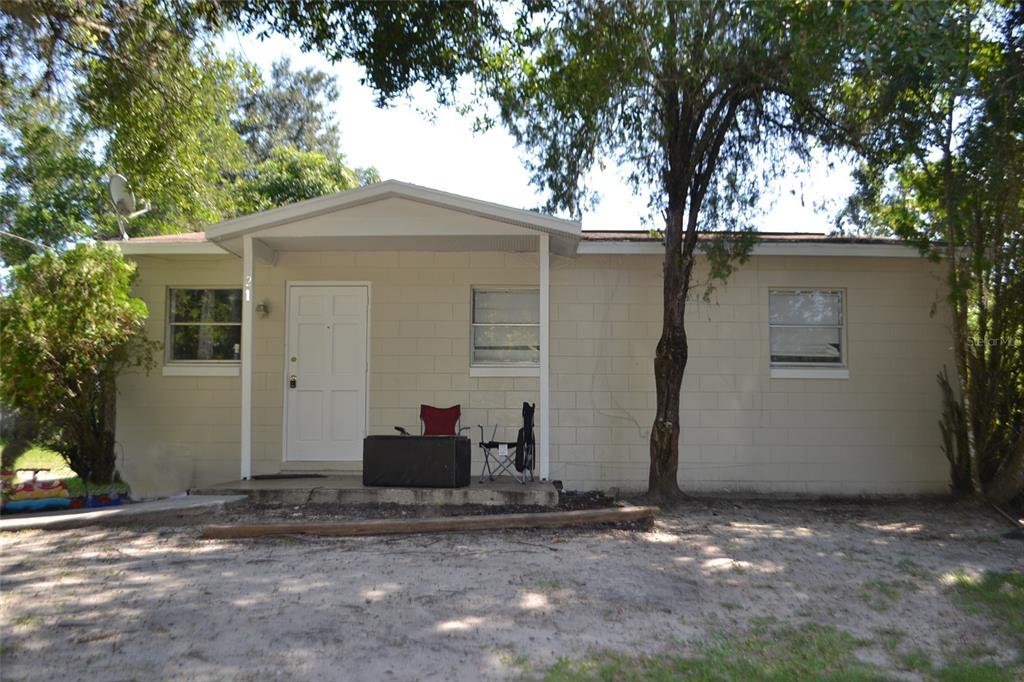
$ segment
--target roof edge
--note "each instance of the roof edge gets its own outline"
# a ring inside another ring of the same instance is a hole
[[[107,242],[116,246],[125,255],[233,255],[232,253],[215,243],[208,241],[197,241],[177,242],[168,240],[152,241],[122,241],[118,240]]]
[[[900,242],[891,242],[884,243],[872,242],[830,241],[822,239],[814,241],[774,241],[760,240],[754,244],[750,256],[863,257],[883,257],[922,258],[920,251],[914,246]],[[578,244],[577,255],[664,255],[664,246],[657,240],[584,240]]]
[[[582,232],[580,221],[567,220],[536,212],[511,207],[395,180],[388,180],[355,189],[315,198],[235,218],[210,226],[206,230],[207,238],[217,242],[303,219],[392,198],[400,198],[461,212],[543,232],[559,237],[579,240]]]

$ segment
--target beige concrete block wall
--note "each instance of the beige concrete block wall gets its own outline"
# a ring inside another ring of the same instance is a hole
[[[946,489],[946,469],[936,424],[940,409],[935,373],[951,361],[946,320],[930,310],[943,297],[940,268],[917,259],[755,257],[718,290],[710,304],[695,300],[688,309],[690,359],[682,392],[680,482],[686,488],[831,493],[890,492],[940,492]],[[514,439],[522,401],[536,402],[539,382],[535,377],[475,378],[469,372],[469,295],[473,286],[537,286],[536,254],[395,252],[280,253],[274,266],[256,267],[255,300],[269,304],[270,314],[254,320],[253,467],[255,473],[324,468],[322,463],[282,463],[282,441],[286,281],[368,281],[371,285],[369,433],[391,433],[396,424],[418,431],[418,404],[464,405],[463,424],[509,424],[502,437]],[[661,324],[661,264],[658,256],[584,256],[573,259],[553,257],[551,279],[551,475],[571,488],[644,487],[647,474],[649,429],[654,416],[653,355]],[[123,450],[121,469],[139,494],[168,493],[239,477],[240,378],[162,376],[160,366],[152,374],[128,373],[119,380],[118,440]],[[768,289],[776,287],[838,287],[845,291],[849,380],[770,379],[768,356]],[[163,341],[167,287],[234,286],[241,281],[241,260],[233,257],[139,257],[140,275],[135,291],[150,305],[149,335]],[[474,473],[481,464],[474,450]]]
[[[684,381],[681,412],[680,483],[685,489],[774,491],[853,494],[941,492],[947,489],[947,471],[937,426],[941,406],[935,376],[944,364],[952,366],[940,268],[919,259],[754,257],[704,304],[697,290],[687,313],[690,356]],[[568,488],[645,488],[649,461],[648,434],[654,415],[653,356],[661,326],[661,262],[658,256],[588,256],[575,259],[556,258],[552,266],[551,327],[553,478],[563,479]],[[848,379],[770,379],[768,335],[768,290],[777,287],[839,288],[845,290]],[[930,315],[937,302],[941,313]]]
[[[274,266],[258,266],[255,275],[255,301],[269,303],[270,315],[257,319],[254,331],[255,354],[253,464],[255,474],[277,472],[282,468],[283,377],[286,282],[333,281],[370,282],[370,328],[369,434],[395,434],[394,426],[403,426],[413,433],[419,433],[419,405],[428,404],[444,407],[459,403],[463,409],[462,425],[472,426],[474,474],[483,462],[475,444],[479,437],[477,424],[506,426],[498,431],[499,438],[513,438],[521,423],[521,403],[536,403],[540,381],[535,377],[471,377],[469,366],[470,299],[472,287],[537,286],[539,279],[537,254],[489,252],[340,252],[306,253],[280,253]],[[287,462],[283,467],[288,470],[323,469],[323,463]],[[360,463],[333,468],[361,470]]]
[[[194,486],[237,478],[239,474],[240,412],[241,398],[239,377],[162,376],[163,356],[161,352],[155,369],[148,374],[137,371],[126,372],[118,378],[117,431],[119,468],[136,495],[143,496],[177,493]],[[238,287],[242,274],[241,260],[228,256],[154,257],[135,257],[139,275],[134,288],[135,294],[145,301],[149,310],[146,328],[148,337],[163,342],[165,338],[167,291],[168,287]]]
[[[307,470],[360,470],[360,465],[283,462],[283,424],[286,283],[321,281],[370,282],[371,305],[369,405],[369,434],[393,434],[395,425],[419,432],[419,404],[463,405],[463,425],[472,426],[474,445],[479,435],[475,425],[499,425],[498,438],[514,439],[521,422],[521,402],[537,402],[539,380],[535,377],[470,377],[469,364],[470,293],[473,287],[538,286],[537,254],[488,252],[298,252],[281,253],[273,266],[257,265],[255,274],[254,301],[267,303],[270,313],[254,319],[253,442],[253,472],[257,474]],[[239,477],[240,419],[240,378],[161,376],[162,360],[151,374],[129,373],[120,379],[118,436],[126,451],[124,474],[140,494],[161,494],[233,479]],[[140,277],[134,290],[151,308],[146,330],[151,338],[164,340],[166,293],[168,287],[237,286],[241,279],[241,260],[236,258],[138,257]],[[478,473],[483,460],[474,446],[473,472]]]

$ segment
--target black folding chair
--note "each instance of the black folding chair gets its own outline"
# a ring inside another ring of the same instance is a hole
[[[491,440],[484,440],[484,427],[480,425],[480,446],[484,455],[484,464],[480,479],[481,483],[488,479],[492,481],[503,473],[508,473],[521,483],[534,480],[535,455],[536,449],[534,434],[534,419],[535,405],[524,402],[522,407],[523,427],[519,430],[516,442],[500,442],[495,440],[497,425],[493,428]]]

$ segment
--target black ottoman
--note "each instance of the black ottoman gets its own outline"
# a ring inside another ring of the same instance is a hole
[[[453,488],[469,486],[470,480],[471,441],[467,436],[424,436],[378,435],[365,437],[363,451],[363,485],[368,486]]]

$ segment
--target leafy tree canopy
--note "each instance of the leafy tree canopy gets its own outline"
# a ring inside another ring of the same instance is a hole
[[[339,98],[336,78],[312,68],[292,71],[288,57],[273,63],[269,82],[260,84],[243,97],[240,104],[241,116],[234,126],[248,146],[252,158],[258,162],[267,161],[276,147],[289,147],[311,152],[317,152],[330,159],[338,158],[341,144],[339,127],[327,107]]]
[[[945,3],[937,20],[919,33],[891,37],[885,59],[866,65],[852,77],[850,92],[856,92],[859,115],[882,123],[863,149],[865,162],[858,172],[858,190],[837,222],[840,230],[896,236],[917,243],[925,253],[942,253],[947,268],[955,373],[939,375],[946,407],[942,425],[954,492],[985,494],[1001,502],[1024,497],[1024,311],[1019,304],[1024,292],[1024,190],[1024,7],[1007,3],[962,1]]]
[[[221,19],[212,5],[144,0],[113,0],[97,3],[80,0],[40,0],[36,2],[0,2],[0,98],[6,103],[0,116],[0,169],[5,181],[0,190],[0,229],[57,248],[88,238],[104,239],[117,236],[116,221],[106,196],[105,178],[115,171],[128,177],[138,198],[147,201],[152,209],[129,223],[129,235],[190,231],[241,213],[308,198],[319,189],[334,191],[376,179],[375,169],[349,169],[338,148],[338,127],[327,107],[338,96],[334,79],[313,69],[292,72],[287,61],[277,63],[265,84],[254,66],[212,47]],[[0,238],[0,255],[6,263],[20,262],[34,250],[26,242]],[[276,145],[293,148],[276,154]]]
[[[153,0],[0,0],[0,104],[17,89],[27,86],[34,97],[47,93],[56,96],[69,96],[80,79],[83,62],[97,60],[109,63],[112,69],[129,76],[128,85],[140,86],[155,79],[166,65],[165,51],[174,51],[183,41],[196,41],[216,29],[216,15],[201,3]]]
[[[1,116],[8,135],[0,142],[2,188],[0,192],[0,229],[34,241],[60,246],[94,234],[99,208],[104,204],[102,169],[94,158],[88,145],[86,132],[79,126],[70,123],[55,107],[41,101],[12,104]],[[7,263],[23,261],[36,251],[35,247],[20,240],[0,238],[0,258]]]
[[[115,477],[115,376],[126,367],[152,367],[155,345],[142,334],[147,311],[144,302],[129,295],[136,266],[125,261],[116,247],[80,245],[59,255],[50,251],[35,255],[12,269],[9,293],[0,298],[0,345],[5,350],[0,356],[0,402],[33,414],[51,439],[48,444],[65,457],[72,469],[85,480],[106,483]]]
[[[275,147],[267,160],[257,164],[240,183],[240,201],[246,212],[253,212],[285,204],[356,188],[362,184],[358,173],[336,158],[329,158],[320,152],[300,151],[292,147]]]
[[[86,64],[86,78],[76,97],[87,124],[106,139],[104,154],[105,166],[128,177],[137,195],[149,201],[153,210],[132,222],[133,234],[191,231],[236,213],[232,178],[245,171],[245,147],[231,123],[238,109],[239,92],[253,76],[253,69],[236,58],[220,56],[208,46],[197,46],[186,39],[168,42],[161,57],[165,67],[147,74],[148,81],[138,82],[133,74],[122,72],[113,61],[91,60]],[[139,43],[126,48],[142,50],[148,41],[145,35],[131,36]]]
[[[422,0],[415,2],[378,2],[374,0],[309,0],[247,0],[216,5],[223,19],[248,31],[274,32],[300,39],[303,49],[317,51],[335,63],[349,58],[367,69],[366,81],[378,91],[381,105],[420,82],[434,86],[440,100],[447,101],[454,92],[460,76],[474,72],[482,65],[487,43],[503,31],[498,11],[490,2],[450,2],[446,0]]]

